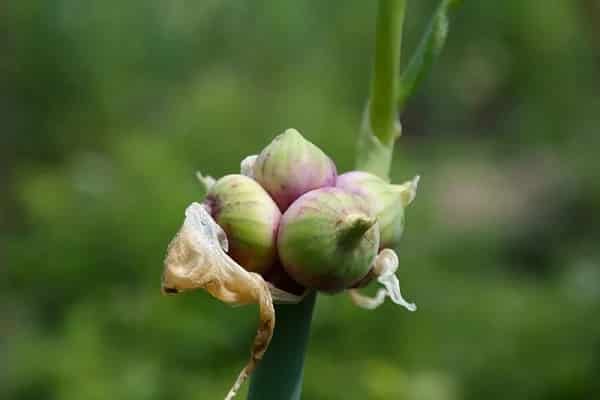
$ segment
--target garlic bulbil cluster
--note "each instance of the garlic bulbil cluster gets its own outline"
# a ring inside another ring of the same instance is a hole
[[[190,290],[203,289],[224,302],[237,305],[254,303],[260,305],[261,323],[254,343],[251,359],[240,375],[226,398],[231,399],[264,354],[272,336],[275,322],[273,302],[292,303],[301,301],[306,291],[314,290],[335,294],[347,289],[354,304],[367,309],[377,308],[388,297],[395,303],[414,311],[416,307],[402,298],[397,277],[398,257],[392,249],[397,247],[404,228],[405,208],[414,200],[419,177],[400,185],[389,184],[375,175],[360,171],[351,171],[338,176],[335,164],[322,150],[302,136],[297,130],[289,129],[278,136],[257,155],[249,156],[242,160],[240,174],[231,174],[218,179],[197,174],[206,191],[203,203],[193,203],[187,209],[184,224],[168,248],[162,280],[163,293],[171,294]],[[374,279],[383,286],[373,299],[360,294],[356,288],[364,286]]]

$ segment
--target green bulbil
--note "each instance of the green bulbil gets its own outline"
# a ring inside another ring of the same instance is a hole
[[[242,175],[227,175],[218,180],[208,191],[205,202],[211,214],[219,226],[225,231],[229,244],[229,255],[243,267],[252,272],[263,273],[273,265],[277,257],[276,244],[276,235],[281,215],[278,207],[265,190],[254,180]]]
[[[401,185],[394,184],[390,184],[377,176],[366,172],[358,171],[352,171],[339,176],[335,186],[363,197],[367,201],[378,220],[381,234],[380,247],[396,248],[398,245],[404,230],[405,218],[405,207],[412,202],[415,196],[418,182],[418,177]]]
[[[379,246],[379,230],[377,222],[368,205],[361,197],[337,188],[322,188],[307,193],[295,201],[283,215],[278,234],[278,247],[280,259],[287,273],[295,280],[304,286],[328,292],[336,292],[352,286],[367,274],[377,254]]]
[[[306,139],[296,129],[289,129],[277,136],[258,156],[254,162],[252,175],[266,190],[270,194],[282,211],[286,210],[291,203],[306,192],[323,187],[334,186],[337,175],[335,164],[321,149]]]

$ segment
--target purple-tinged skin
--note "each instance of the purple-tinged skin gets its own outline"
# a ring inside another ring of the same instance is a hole
[[[271,196],[277,204],[282,212],[286,210],[290,204],[302,195],[312,190],[336,185],[337,171],[334,163],[322,150],[307,140],[297,131],[293,129],[289,129],[277,136],[258,156],[254,163],[252,176]]]
[[[276,287],[290,293],[297,295],[301,295],[305,292],[306,288],[293,280],[285,270],[282,265],[278,260],[270,269],[263,274],[264,279],[272,284]]]
[[[369,192],[367,187],[363,186],[364,182],[372,177],[373,175],[369,173],[361,171],[351,171],[343,174],[339,175],[336,181],[336,186],[344,189],[356,194],[369,197],[369,200],[371,200],[371,196],[369,196]]]
[[[376,176],[367,172],[359,171],[351,171],[338,176],[335,186],[360,196],[367,201],[370,206],[372,211],[378,219],[381,232],[380,248],[388,247],[393,248],[397,247],[403,233],[404,227],[404,208],[407,204],[408,193],[411,189],[413,199],[418,179],[412,181],[401,185],[391,184]],[[414,183],[414,188],[409,185],[411,182]]]

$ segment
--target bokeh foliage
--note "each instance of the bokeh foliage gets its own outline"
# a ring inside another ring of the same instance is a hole
[[[341,171],[352,167],[358,127],[368,90],[376,2],[175,0],[85,1],[9,1],[0,11],[0,88],[0,261],[4,275],[0,283],[0,397],[11,399],[220,399],[246,359],[256,322],[254,308],[228,308],[202,293],[173,298],[160,297],[159,282],[165,247],[182,220],[184,207],[203,195],[192,173],[197,169],[218,176],[235,171],[241,158],[262,148],[274,134],[293,126],[332,155]],[[422,174],[421,192],[407,213],[408,228],[400,250],[402,291],[420,306],[414,315],[388,304],[376,312],[359,311],[343,296],[319,298],[305,374],[305,399],[590,399],[600,396],[600,169],[597,158],[600,147],[600,7],[595,0],[466,1],[453,23],[447,45],[432,74],[405,111],[392,177],[398,181]],[[410,1],[406,24],[405,55],[414,47],[436,2]]]

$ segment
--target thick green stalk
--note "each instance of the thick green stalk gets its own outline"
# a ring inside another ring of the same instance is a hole
[[[316,298],[316,292],[311,292],[301,303],[294,305],[275,305],[276,323],[274,335],[267,351],[263,359],[258,365],[252,376],[247,400],[300,400],[302,387],[304,359],[307,345],[314,306]]]
[[[400,134],[396,101],[399,88],[399,80],[398,75],[400,60],[402,37],[402,31],[406,5],[406,0],[380,0],[378,7],[374,65],[370,100],[364,118],[360,136],[357,158],[357,169],[369,171],[387,180],[391,163],[394,141]]]
[[[381,0],[378,8],[374,68],[371,92],[371,99],[369,107],[370,120],[374,135],[384,144],[392,144],[398,134],[397,124],[396,99],[398,87],[398,79],[396,79],[399,70],[402,35],[402,28],[404,19],[406,0]]]

